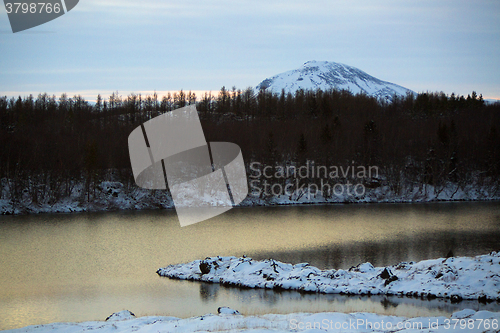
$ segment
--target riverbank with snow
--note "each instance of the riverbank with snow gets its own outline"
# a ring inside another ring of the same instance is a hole
[[[133,185],[128,185],[115,181],[104,181],[99,183],[89,196],[85,193],[84,184],[75,184],[71,191],[71,195],[57,199],[47,198],[34,202],[28,191],[21,194],[19,199],[13,202],[10,198],[8,182],[4,179],[1,183],[0,210],[0,215],[8,215],[54,213],[91,212],[123,210],[173,209],[174,205],[169,192],[157,190],[146,190]],[[379,186],[375,188],[365,188],[363,195],[354,195],[346,193],[324,197],[321,191],[317,191],[314,185],[289,195],[280,194],[263,196],[258,193],[251,192],[239,206],[247,207],[256,206],[294,205],[315,204],[370,203],[417,203],[447,201],[487,201],[500,200],[500,191],[494,186],[476,186],[470,185],[460,186],[450,183],[440,189],[430,185],[421,185],[395,193],[390,186]]]
[[[111,316],[105,321],[97,321],[78,323],[58,323],[32,326],[6,331],[10,333],[43,333],[47,332],[56,333],[60,332],[71,333],[87,331],[103,333],[112,332],[137,332],[141,333],[158,332],[248,332],[257,333],[272,332],[276,333],[289,332],[380,332],[434,332],[438,333],[451,332],[499,332],[500,312],[478,311],[467,309],[455,313],[450,317],[427,317],[409,318],[379,315],[368,313],[314,313],[272,314],[257,316],[249,316],[234,314],[209,314],[202,316],[185,319],[158,316],[137,318],[128,311],[122,311]]]
[[[500,301],[500,253],[493,252],[489,254],[473,257],[455,257],[434,259],[417,262],[405,262],[385,267],[375,267],[370,263],[360,264],[347,270],[321,270],[305,263],[293,265],[280,262],[271,259],[260,261],[249,258],[223,257],[213,257],[182,264],[170,265],[157,271],[158,275],[174,279],[203,281],[231,286],[249,288],[262,288],[278,290],[294,290],[306,292],[358,295],[392,295],[432,299],[436,297],[450,299],[453,303],[464,299],[485,302]]]

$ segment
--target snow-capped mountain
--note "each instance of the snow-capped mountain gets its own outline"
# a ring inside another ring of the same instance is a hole
[[[309,90],[315,90],[319,89],[326,90],[334,89],[341,90],[348,90],[354,94],[361,93],[390,101],[394,95],[405,96],[411,90],[395,84],[378,79],[357,68],[339,63],[323,61],[307,61],[301,68],[285,72],[263,80],[256,88],[257,90],[264,89],[269,90],[275,93],[281,93],[283,88],[287,94],[288,92],[295,93],[298,89]]]

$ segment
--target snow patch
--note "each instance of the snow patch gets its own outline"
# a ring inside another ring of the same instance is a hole
[[[458,332],[473,332],[498,331],[500,317],[500,313],[484,311],[465,310],[455,314],[451,318],[441,317],[426,317],[410,318],[380,315],[369,313],[314,313],[271,314],[256,316],[220,316],[209,314],[203,316],[184,319],[172,317],[143,317],[120,321],[110,322],[103,322],[97,321],[78,323],[58,323],[25,327],[3,332],[16,333],[74,333],[87,331],[99,333],[118,332],[137,332],[142,333],[165,332],[247,332],[257,333],[272,332],[276,333],[293,332],[380,332],[433,332],[437,333]],[[459,322],[455,323],[464,311],[468,312],[467,321],[471,320],[474,326],[467,322],[464,330]]]
[[[117,321],[133,319],[135,318],[135,314],[128,310],[124,310],[119,312],[114,313],[108,317],[107,316],[106,321]]]
[[[219,314],[228,315],[238,315],[240,314],[239,311],[232,309],[228,307],[220,307],[218,308],[218,312]]]
[[[249,258],[225,257],[210,257],[203,260],[196,260],[189,263],[172,265],[158,269],[157,274],[168,278],[209,282],[238,287],[295,290],[305,292],[357,295],[395,295],[431,299],[439,297],[449,299],[453,302],[476,299],[482,302],[500,301],[500,253],[494,252],[489,254],[473,257],[460,257],[442,258],[410,263],[406,262],[386,267],[374,267],[369,262],[344,270],[324,270],[304,264],[294,265],[280,262],[272,259],[260,261]]]

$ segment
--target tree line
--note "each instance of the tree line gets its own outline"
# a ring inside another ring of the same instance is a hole
[[[76,184],[86,184],[80,198],[91,201],[102,180],[120,181],[130,188],[134,186],[128,151],[128,136],[133,129],[144,122],[161,114],[191,104],[196,104],[207,141],[227,141],[236,143],[241,147],[246,164],[257,162],[275,167],[293,164],[303,165],[309,162],[324,165],[375,165],[380,168],[381,180],[397,193],[403,188],[417,184],[430,184],[437,188],[449,182],[462,186],[473,183],[484,184],[489,182],[497,192],[500,173],[500,104],[485,104],[482,97],[473,92],[466,97],[433,92],[395,96],[390,103],[362,94],[354,95],[348,91],[299,91],[294,94],[282,92],[278,94],[248,88],[243,90],[223,88],[216,94],[206,93],[201,96],[182,91],[160,97],[155,93],[151,95],[131,94],[124,97],[117,92],[105,99],[98,95],[95,103],[90,103],[78,95],[71,97],[63,94],[59,97],[42,94],[16,98],[0,97],[0,178],[2,182],[0,199],[8,199],[15,203],[28,196],[32,202],[54,203],[72,194]]]

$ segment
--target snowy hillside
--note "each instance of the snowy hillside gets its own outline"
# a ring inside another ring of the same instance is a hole
[[[405,96],[411,90],[389,82],[383,81],[372,76],[357,68],[339,63],[323,61],[307,61],[301,68],[285,72],[266,79],[259,84],[256,88],[258,90],[263,89],[270,90],[275,93],[281,93],[283,88],[287,94],[288,92],[295,93],[298,89],[309,90],[314,90],[318,89],[327,90],[331,89],[348,90],[354,94],[362,93],[382,99],[390,101],[394,95]]]

